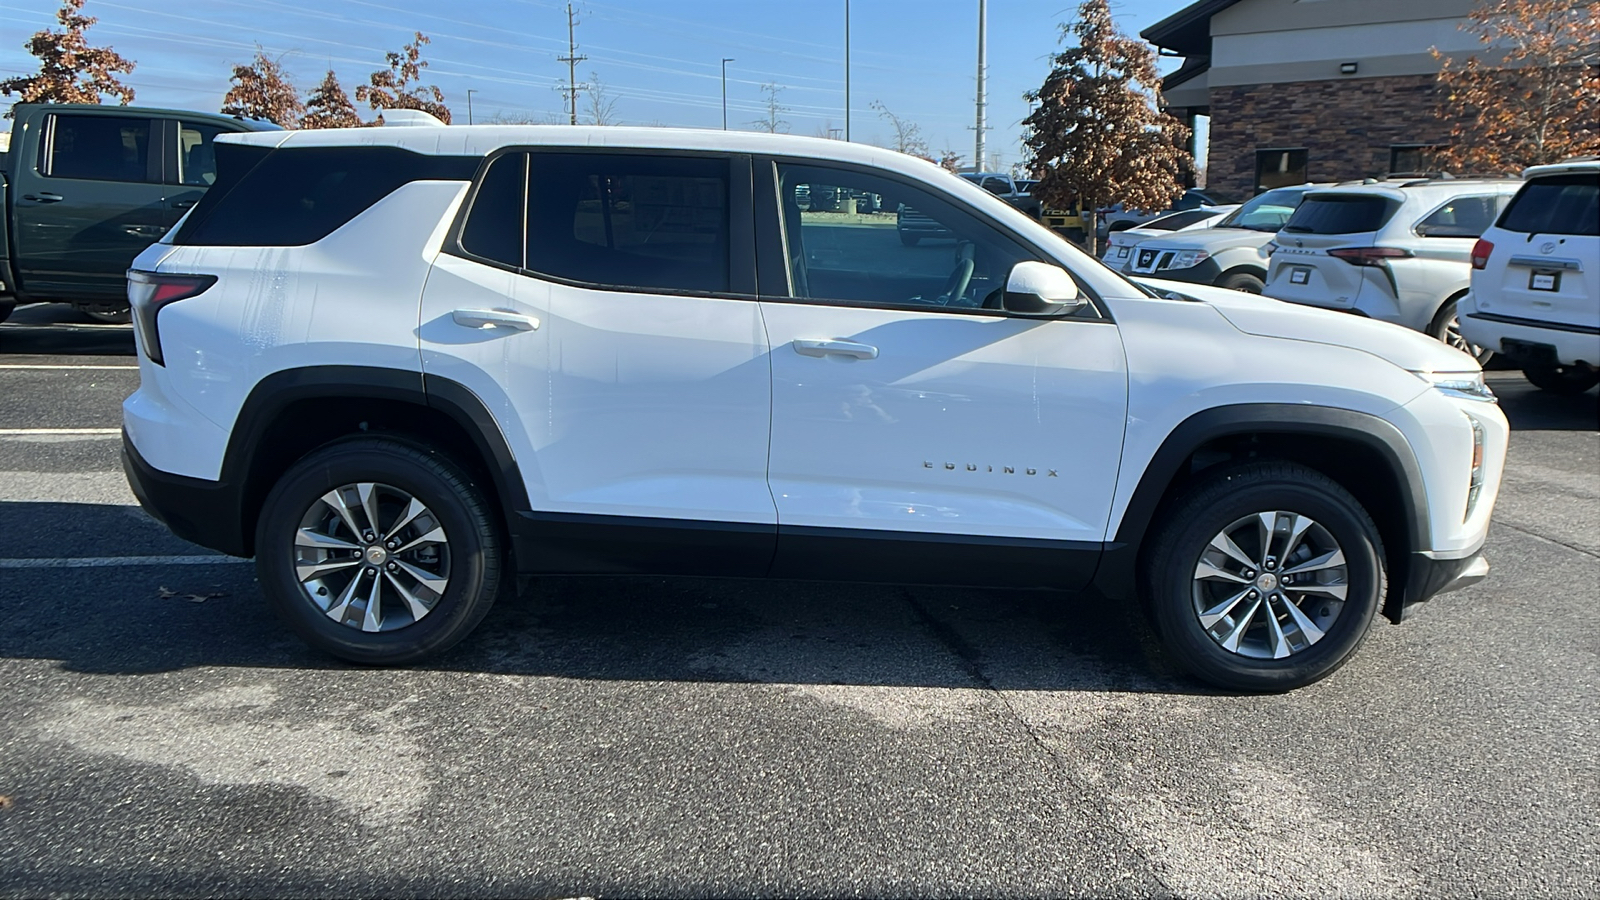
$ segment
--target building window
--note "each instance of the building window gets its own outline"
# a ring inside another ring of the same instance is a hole
[[[1389,174],[1394,175],[1422,175],[1438,169],[1437,160],[1438,153],[1442,148],[1432,145],[1405,144],[1390,146]]]
[[[1278,149],[1258,150],[1256,154],[1256,193],[1280,187],[1302,184],[1307,182],[1308,154],[1307,149]]]

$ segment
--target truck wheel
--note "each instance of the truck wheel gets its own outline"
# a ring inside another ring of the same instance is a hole
[[[1600,369],[1581,369],[1575,366],[1524,367],[1523,374],[1530,383],[1542,390],[1556,395],[1578,395],[1600,383]]]
[[[899,232],[899,239],[904,246],[910,247],[914,247],[918,245],[920,241],[920,237],[916,235],[903,232]]]
[[[1494,355],[1493,351],[1467,341],[1461,333],[1457,309],[1460,300],[1459,296],[1446,301],[1434,317],[1429,327],[1429,334],[1444,343],[1474,357],[1481,366],[1487,363]]]
[[[1219,280],[1216,286],[1227,289],[1260,295],[1264,290],[1264,283],[1261,278],[1246,272],[1240,272],[1231,274]]]
[[[106,324],[127,324],[131,322],[131,309],[126,303],[118,304],[107,303],[105,304],[85,304],[77,307],[84,315],[98,322]]]
[[[391,439],[365,438],[332,444],[296,463],[272,488],[257,523],[257,572],[264,592],[283,620],[310,645],[347,661],[371,665],[397,665],[415,661],[450,648],[468,634],[486,615],[501,586],[502,541],[487,503],[461,470],[435,454]]]
[[[0,323],[5,322],[14,310],[16,306],[16,301],[11,299],[0,300]]]
[[[1310,684],[1332,673],[1350,658],[1366,634],[1387,588],[1383,551],[1378,531],[1361,505],[1340,485],[1318,472],[1289,462],[1251,463],[1219,471],[1188,488],[1166,512],[1151,541],[1147,564],[1141,567],[1142,590],[1152,625],[1166,651],[1185,669],[1203,681],[1226,689],[1245,691],[1283,691]]]

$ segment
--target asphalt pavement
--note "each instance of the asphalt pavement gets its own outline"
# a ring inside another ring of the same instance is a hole
[[[539,579],[445,657],[414,669],[376,670],[345,665],[310,651],[266,610],[250,566],[176,540],[137,509],[118,468],[118,402],[138,384],[127,328],[87,324],[66,309],[27,307],[0,328],[0,896],[825,896],[1600,897],[1600,734],[1600,449],[1596,392],[1562,399],[1532,390],[1514,371],[1490,374],[1516,432],[1488,551],[1495,570],[1484,584],[1435,599],[1403,626],[1377,624],[1354,661],[1327,681],[1281,696],[1213,692],[1174,672],[1144,638],[1129,610],[1102,598],[965,590],[635,578]]]

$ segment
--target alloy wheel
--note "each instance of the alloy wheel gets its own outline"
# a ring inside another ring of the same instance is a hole
[[[1192,584],[1193,609],[1203,630],[1223,649],[1241,656],[1259,659],[1282,659],[1309,649],[1323,639],[1342,613],[1349,593],[1348,566],[1343,549],[1326,528],[1307,516],[1287,511],[1267,511],[1240,517],[1212,538],[1203,550],[1195,567]]]

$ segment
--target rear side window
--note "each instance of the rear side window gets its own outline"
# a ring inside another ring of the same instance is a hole
[[[730,275],[729,162],[725,159],[612,154],[530,153],[528,175],[526,269],[556,278],[612,288],[635,288],[696,293],[729,291]]]
[[[41,148],[40,173],[49,177],[125,182],[147,182],[160,180],[152,176],[150,161],[151,120],[147,118],[79,115],[56,115],[51,117],[51,131]]]
[[[1151,221],[1137,227],[1145,229],[1173,231],[1187,227],[1201,221],[1214,217],[1215,213],[1199,210],[1190,210],[1164,216]]]
[[[1284,232],[1334,235],[1373,232],[1382,228],[1399,204],[1382,196],[1350,194],[1312,195],[1307,196],[1282,228]]]
[[[467,157],[428,156],[393,147],[317,147],[273,150],[235,181],[222,171],[220,184],[208,192],[174,241],[180,244],[219,246],[299,246],[319,241],[402,185],[417,180],[469,180],[481,160]]]
[[[1454,198],[1427,216],[1416,228],[1418,235],[1425,237],[1448,237],[1475,238],[1481,236],[1493,221],[1498,210],[1498,198],[1492,195]]]
[[[1499,223],[1499,227],[1508,231],[1532,234],[1557,234],[1587,236],[1600,236],[1600,174],[1574,173],[1576,174],[1544,177],[1528,182],[1515,197]]]

